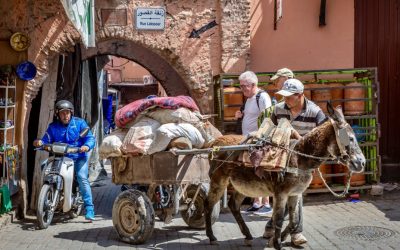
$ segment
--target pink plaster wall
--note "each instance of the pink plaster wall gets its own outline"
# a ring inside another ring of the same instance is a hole
[[[274,0],[252,0],[251,11],[251,37],[250,60],[250,69],[256,71],[274,71],[283,67],[287,67],[293,70],[323,69],[336,68],[350,68],[354,67],[354,1],[348,0],[343,0],[327,1],[326,14],[326,26],[319,27],[320,0],[283,0],[283,17],[277,25],[277,30],[273,30],[274,12]]]
[[[131,82],[143,82],[143,76],[147,75],[151,75],[148,70],[136,63],[127,59],[115,56],[111,56],[111,60],[106,65],[104,68],[110,75],[108,83]]]

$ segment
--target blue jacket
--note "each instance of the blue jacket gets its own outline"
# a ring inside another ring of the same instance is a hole
[[[59,121],[52,122],[47,129],[46,133],[41,140],[42,140],[44,144],[50,144],[54,142],[60,142],[69,144],[76,147],[80,147],[84,145],[89,147],[89,149],[93,149],[95,145],[95,138],[90,130],[86,137],[79,139],[79,135],[82,130],[88,126],[86,122],[83,119],[72,116],[70,121],[67,126],[63,124]],[[80,158],[87,157],[87,153],[83,153],[69,154],[65,156],[75,159]]]

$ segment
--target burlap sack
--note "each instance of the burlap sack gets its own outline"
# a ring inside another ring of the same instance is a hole
[[[292,127],[287,119],[281,119],[277,127],[272,122],[263,122],[263,126],[259,130],[257,133],[257,137],[265,139],[270,140],[271,144],[267,143],[263,148],[257,149],[250,152],[244,151],[241,156],[241,160],[243,161],[246,166],[252,166],[256,168],[260,166],[265,170],[272,171],[279,171],[285,167],[288,159],[288,151],[286,150],[289,146]]]
[[[147,154],[153,141],[157,128],[160,127],[160,123],[150,118],[146,117],[142,117],[140,121],[130,128],[124,139],[121,149],[125,154],[133,154],[131,155],[140,154]]]
[[[105,159],[111,157],[117,157],[122,155],[123,154],[121,150],[122,143],[128,131],[127,129],[119,129],[114,131],[109,135],[104,138],[99,148],[99,155],[100,159]]]

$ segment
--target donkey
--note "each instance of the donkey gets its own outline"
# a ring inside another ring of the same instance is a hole
[[[229,201],[228,205],[239,226],[242,233],[245,237],[245,245],[251,245],[253,238],[240,213],[240,207],[245,197],[273,196],[273,216],[274,235],[268,243],[276,249],[281,249],[282,244],[290,230],[295,229],[295,220],[299,197],[307,188],[312,180],[312,172],[321,165],[323,159],[329,156],[336,157],[338,161],[347,166],[350,171],[358,173],[364,170],[366,160],[357,142],[354,131],[346,121],[340,107],[335,109],[328,103],[329,120],[314,129],[297,141],[293,150],[300,153],[292,153],[288,166],[292,169],[296,169],[297,173],[286,172],[285,174],[274,172],[264,172],[265,178],[259,178],[255,173],[254,168],[239,166],[235,162],[238,156],[227,159],[228,152],[219,152],[216,156],[217,161],[211,161],[210,180],[210,189],[205,204],[206,234],[210,240],[210,244],[217,244],[217,240],[212,231],[211,212],[213,207],[223,194],[226,187],[231,183],[235,191]],[[242,136],[227,135],[220,138],[215,142],[214,146],[238,145],[242,140]],[[286,203],[289,209],[289,225],[281,235],[284,213]],[[307,155],[315,156],[309,158]]]

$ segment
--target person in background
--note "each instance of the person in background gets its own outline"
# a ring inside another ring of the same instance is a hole
[[[270,79],[271,80],[273,85],[275,85],[276,89],[281,90],[283,86],[283,84],[286,80],[291,79],[295,77],[294,73],[289,69],[287,68],[282,68],[278,70]],[[272,103],[273,105],[282,100],[276,100],[276,98],[274,96],[272,99]]]
[[[57,120],[51,123],[47,129],[45,135],[40,139],[35,140],[33,143],[35,147],[39,147],[45,144],[50,144],[54,142],[63,142],[80,148],[79,153],[65,155],[74,161],[74,168],[80,190],[82,194],[84,204],[86,212],[85,219],[91,221],[95,219],[94,207],[92,199],[92,194],[90,184],[88,178],[88,156],[87,152],[95,147],[95,138],[90,130],[84,138],[79,137],[82,130],[88,127],[87,123],[82,119],[73,116],[74,108],[71,102],[64,100],[59,100],[55,106],[55,113]]]
[[[301,81],[294,79],[289,79],[284,82],[282,89],[276,93],[283,97],[284,101],[276,104],[271,116],[272,122],[276,125],[278,124],[280,119],[285,118],[289,120],[292,126],[297,133],[296,137],[299,139],[314,128],[325,122],[326,117],[321,108],[311,101],[305,98],[303,91],[304,91],[304,86]],[[291,229],[291,242],[296,246],[302,245],[308,241],[302,233],[303,229],[303,215],[302,211],[303,205],[303,199],[300,194],[298,208],[295,218],[298,221],[295,223],[296,227]],[[272,217],[266,225],[264,235],[265,238],[271,238],[274,234]],[[285,216],[289,213],[286,205],[285,212]]]
[[[274,85],[277,90],[281,90],[283,86],[283,84],[286,80],[294,78],[294,74],[290,69],[286,68],[281,68],[269,79],[273,82],[269,84]],[[271,112],[274,108],[270,108],[272,109],[264,110],[259,117],[258,124],[260,125],[264,119],[270,117]],[[273,94],[271,100],[273,106],[275,106],[278,102],[283,101],[283,99],[280,95],[277,101],[276,97],[275,99],[275,94]]]
[[[115,128],[115,124],[113,124],[112,114],[113,110],[112,103],[113,99],[113,95],[111,94],[110,94],[106,96],[108,97],[102,99],[103,114],[103,118],[104,126],[103,124],[104,130],[104,134],[106,135],[111,133],[111,129],[113,129]]]
[[[242,118],[242,134],[246,136],[251,133],[258,130],[258,118],[262,111],[272,106],[271,105],[271,100],[268,94],[264,91],[258,88],[258,79],[255,73],[251,71],[246,71],[239,76],[240,87],[244,95],[247,99],[245,103],[243,111],[237,111],[234,118],[238,119]],[[250,212],[254,212],[260,215],[268,214],[272,213],[272,209],[269,203],[269,197],[259,197],[254,200],[252,206],[245,211]]]

